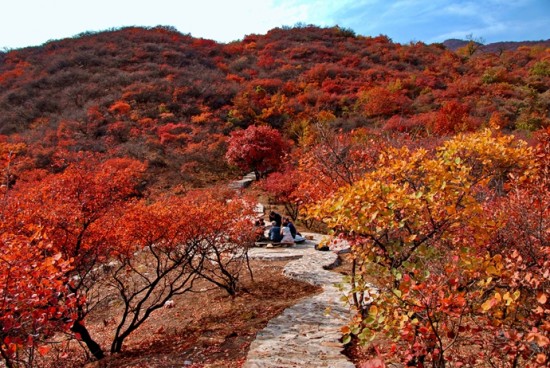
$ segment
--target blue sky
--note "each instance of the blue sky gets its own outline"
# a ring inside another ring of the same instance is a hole
[[[358,34],[367,36],[388,35],[394,42],[407,43],[411,41],[440,42],[450,38],[464,39],[468,34],[488,42],[550,39],[550,0],[321,0],[99,0],[13,0],[2,3],[2,20],[0,24],[0,50],[39,45],[49,40],[70,37],[86,31],[98,31],[126,26],[145,26],[168,25],[177,28],[180,32],[224,42],[241,39],[248,34],[262,34],[273,28],[285,25],[291,26],[299,22],[324,26],[336,25],[352,29]]]

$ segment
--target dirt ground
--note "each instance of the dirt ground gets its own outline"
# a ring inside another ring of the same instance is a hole
[[[105,358],[99,362],[87,363],[86,368],[104,367],[115,368],[138,367],[142,368],[197,367],[222,367],[226,368],[239,367],[244,363],[250,344],[254,339],[257,332],[265,327],[268,321],[299,300],[319,292],[320,288],[304,283],[291,280],[282,275],[282,270],[287,261],[251,261],[254,282],[247,273],[243,280],[245,290],[233,299],[224,292],[205,283],[199,287],[210,290],[197,293],[190,293],[174,298],[174,307],[160,310],[153,314],[145,324],[127,339],[122,352]],[[87,323],[92,335],[105,351],[109,350],[110,336],[115,327],[114,322],[106,310],[91,316]],[[83,352],[76,344],[72,348],[79,350],[79,354],[73,354],[58,362],[66,367],[81,367]]]

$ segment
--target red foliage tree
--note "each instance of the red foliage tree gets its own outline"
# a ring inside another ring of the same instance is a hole
[[[364,115],[369,118],[381,116],[390,116],[399,112],[407,111],[409,101],[407,97],[403,95],[400,91],[391,91],[386,88],[377,86],[359,93],[359,102],[362,106]]]
[[[247,129],[232,132],[228,140],[228,149],[225,157],[229,164],[234,165],[243,170],[252,170],[258,179],[269,171],[277,169],[281,164],[282,158],[290,147],[288,142],[285,141],[278,130],[267,126],[257,126],[251,125]]]
[[[35,352],[46,353],[46,340],[58,332],[68,331],[72,323],[75,299],[67,288],[67,275],[71,268],[71,262],[63,259],[60,253],[52,252],[52,244],[43,234],[40,229],[34,229],[29,236],[11,233],[3,221],[0,226],[0,355],[8,368],[20,366],[34,366]]]
[[[280,172],[271,173],[262,184],[262,188],[269,193],[269,194],[276,202],[284,205],[286,213],[295,221],[297,219],[299,212],[299,201],[295,192],[298,188],[300,181],[300,174],[296,169],[288,168]]]
[[[469,110],[467,106],[455,100],[452,100],[445,103],[439,111],[435,123],[434,132],[441,135],[450,134],[467,131],[471,131],[475,127],[473,124],[473,120],[469,115]]]
[[[117,101],[109,107],[109,112],[117,114],[122,114],[120,115],[127,114],[131,109],[131,107],[127,102],[123,101]]]
[[[229,190],[194,191],[178,197],[167,196],[155,201],[151,198],[137,202],[131,200],[139,193],[136,188],[140,183],[144,165],[134,160],[122,159],[100,160],[94,157],[87,157],[82,161],[72,163],[60,174],[43,175],[41,182],[23,181],[15,187],[9,199],[0,230],[0,262],[3,266],[0,278],[5,288],[0,291],[0,300],[5,312],[0,314],[2,324],[3,356],[6,362],[24,346],[34,347],[54,332],[70,329],[85,343],[96,359],[104,358],[104,350],[93,339],[84,324],[86,316],[105,299],[112,297],[121,301],[123,307],[115,318],[117,323],[110,349],[112,353],[120,352],[126,338],[146,321],[152,313],[174,296],[191,290],[195,279],[204,278],[233,295],[238,291],[240,274],[248,263],[247,253],[256,236],[252,221],[255,202],[239,197]],[[39,224],[44,241],[31,231]],[[31,334],[38,336],[35,342],[30,338]]]
[[[78,334],[97,358],[103,358],[103,352],[99,346],[89,335],[83,323],[88,312],[98,301],[93,291],[95,281],[93,270],[103,263],[108,261],[119,245],[110,238],[111,231],[119,225],[118,219],[128,199],[136,195],[145,167],[142,163],[129,159],[112,159],[104,161],[92,156],[83,156],[81,160],[70,164],[62,173],[47,175],[38,182],[23,182],[14,189],[14,195],[9,198],[4,219],[7,226],[14,231],[30,237],[29,228],[40,225],[51,243],[51,254],[60,254],[62,259],[72,260],[73,268],[63,276],[71,282],[67,282],[68,287],[78,298],[77,315],[73,322],[71,329]]]

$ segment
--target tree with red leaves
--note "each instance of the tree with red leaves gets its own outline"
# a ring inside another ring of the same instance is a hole
[[[289,144],[284,140],[279,131],[267,126],[257,126],[251,125],[247,129],[235,131],[230,135],[228,142],[229,146],[225,157],[228,163],[236,166],[243,170],[253,170],[257,180],[271,170],[275,170],[281,165],[283,157],[289,148]]]
[[[299,201],[295,191],[297,191],[300,181],[300,173],[296,170],[290,167],[281,172],[275,172],[268,176],[262,184],[263,189],[268,192],[271,198],[276,202],[284,205],[286,212],[295,222],[299,214]]]
[[[8,199],[2,220],[5,227],[12,233],[29,237],[33,236],[32,229],[39,226],[51,244],[44,255],[36,258],[40,265],[48,260],[43,257],[59,254],[59,258],[72,261],[72,268],[61,274],[68,291],[77,298],[76,315],[70,328],[86,343],[91,353],[99,360],[104,355],[100,347],[90,336],[83,322],[86,316],[98,301],[97,294],[94,288],[96,281],[94,273],[99,266],[109,261],[119,244],[113,241],[111,234],[116,227],[120,225],[119,220],[128,200],[138,194],[137,189],[146,166],[139,161],[128,159],[111,159],[103,161],[98,157],[89,155],[82,155],[78,161],[70,163],[62,173],[46,175],[41,180],[23,181],[13,188],[13,193]]]
[[[29,236],[11,233],[2,221],[0,227],[0,355],[6,367],[34,366],[37,350],[41,355],[47,351],[46,341],[56,333],[68,329],[74,316],[74,294],[70,294],[66,286],[67,274],[72,267],[71,262],[63,259],[60,253],[52,252],[52,244],[43,234],[42,229],[34,229]]]
[[[90,312],[108,298],[118,299],[123,307],[115,315],[116,325],[110,350],[112,354],[120,352],[126,338],[143,324],[151,315],[173,297],[191,290],[196,279],[205,279],[235,296],[239,288],[239,276],[248,264],[247,250],[255,240],[255,230],[252,224],[254,201],[241,197],[229,190],[199,190],[180,196],[167,195],[156,200],[152,198],[137,200],[144,165],[138,161],[127,159],[100,160],[96,157],[84,155],[82,160],[69,164],[62,173],[45,175],[39,181],[23,180],[14,187],[8,198],[0,226],[0,353],[8,367],[12,367],[11,361],[27,347],[26,362],[31,361],[37,347],[47,353],[47,338],[58,332],[72,331],[75,337],[84,342],[93,356],[100,361],[106,354],[89,332],[84,322]]]

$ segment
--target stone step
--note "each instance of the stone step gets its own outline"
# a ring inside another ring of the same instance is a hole
[[[229,183],[229,187],[232,189],[243,189],[248,187],[252,184],[253,180],[247,179],[242,179],[234,181],[233,181]]]

